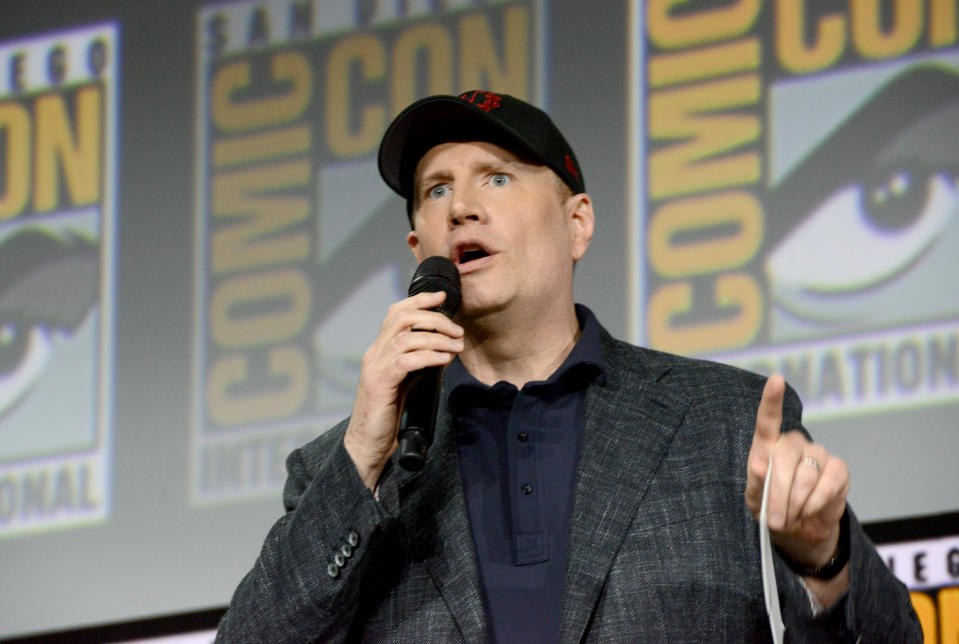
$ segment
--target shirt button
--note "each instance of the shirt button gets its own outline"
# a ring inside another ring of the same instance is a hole
[[[534,491],[533,490],[532,486],[528,484],[524,484],[521,488],[521,490],[524,495],[528,495],[532,493]]]
[[[521,442],[527,442],[528,438],[528,434],[524,432],[521,432],[517,434],[517,439]]]

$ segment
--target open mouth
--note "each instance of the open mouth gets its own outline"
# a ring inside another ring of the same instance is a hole
[[[487,251],[480,247],[476,246],[465,246],[458,251],[457,262],[461,265],[480,259],[489,255]]]

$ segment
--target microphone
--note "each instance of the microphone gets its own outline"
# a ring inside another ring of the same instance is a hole
[[[405,394],[401,404],[398,437],[399,464],[406,470],[413,472],[421,470],[425,464],[427,451],[432,443],[434,433],[444,366],[432,366],[409,373],[404,382]],[[458,311],[461,301],[461,286],[459,273],[455,265],[447,258],[440,256],[432,256],[421,262],[414,273],[408,292],[409,297],[424,292],[446,292],[446,300],[434,309],[450,318]]]

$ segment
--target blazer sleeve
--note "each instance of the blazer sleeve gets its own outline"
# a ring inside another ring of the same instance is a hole
[[[817,642],[821,641],[850,642],[923,642],[923,635],[907,589],[889,570],[862,529],[851,508],[848,507],[850,523],[850,588],[833,605],[815,615],[806,589],[798,575],[791,570],[782,558],[775,554],[774,561],[782,608],[787,642]],[[784,428],[800,427],[801,404],[794,390],[789,386],[784,403]]]
[[[254,566],[237,587],[228,610],[220,622],[216,642],[338,642],[346,639],[358,605],[363,582],[378,544],[387,537],[394,520],[363,483],[341,441],[348,421],[343,421],[324,435],[290,454],[287,460],[288,477],[284,491],[285,514],[271,528]]]

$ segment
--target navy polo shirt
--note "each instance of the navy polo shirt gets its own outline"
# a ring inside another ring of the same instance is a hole
[[[558,642],[576,463],[578,458],[586,388],[605,373],[598,322],[586,306],[575,306],[582,334],[564,362],[547,380],[528,383],[519,389],[504,380],[488,387],[473,378],[457,358],[446,370],[445,376],[456,439],[470,527],[476,550],[490,638],[492,642]]]

